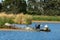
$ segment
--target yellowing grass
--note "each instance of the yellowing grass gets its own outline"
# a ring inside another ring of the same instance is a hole
[[[26,14],[25,16],[23,13],[17,14],[7,14],[4,12],[2,13],[0,13],[0,17],[2,17],[11,18],[15,23],[22,24],[26,24],[27,22],[28,21],[32,19],[32,16]]]
[[[3,13],[0,13],[0,17],[6,17],[11,18],[9,17],[14,17],[14,14],[6,14],[5,12],[1,12]]]
[[[21,14],[17,14],[14,20],[14,22],[18,23],[18,24],[26,24],[27,22],[28,21],[33,18],[30,15],[24,15],[22,12]],[[28,20],[29,19],[29,20]]]

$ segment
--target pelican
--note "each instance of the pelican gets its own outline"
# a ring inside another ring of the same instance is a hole
[[[49,29],[47,24],[43,27],[46,27],[42,30],[46,31],[50,31],[50,29]]]
[[[11,26],[11,24],[9,23],[5,23],[6,26]]]
[[[47,28],[48,28],[48,27],[47,23],[44,27]]]

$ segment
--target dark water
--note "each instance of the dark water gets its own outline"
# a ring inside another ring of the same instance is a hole
[[[51,32],[28,32],[16,31],[0,31],[0,40],[60,40],[60,23],[41,23],[39,23],[43,25],[43,26],[41,26],[42,29],[43,27],[45,24],[47,24],[51,30]],[[33,26],[37,23],[33,23],[32,26],[35,27]]]

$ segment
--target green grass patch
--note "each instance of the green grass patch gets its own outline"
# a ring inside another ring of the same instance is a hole
[[[12,18],[2,17],[0,17],[0,26],[2,26],[6,23],[12,23],[10,24],[14,23],[12,20]]]
[[[60,16],[32,16],[33,18],[32,17],[33,20],[44,21],[60,21]]]

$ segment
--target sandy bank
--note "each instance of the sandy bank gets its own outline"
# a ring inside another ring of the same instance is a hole
[[[0,31],[25,31],[30,32],[28,31],[33,31],[35,30],[31,30],[23,29],[0,29]]]
[[[32,22],[36,22],[45,23],[60,23],[60,21],[37,21],[33,20]]]
[[[0,31],[25,31],[21,29],[4,29],[6,28],[2,29],[1,27]]]

